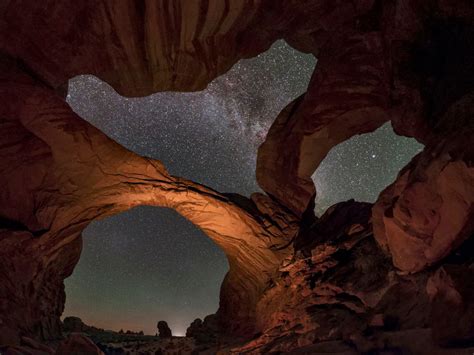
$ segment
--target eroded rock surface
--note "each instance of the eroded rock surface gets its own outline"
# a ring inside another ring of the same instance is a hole
[[[321,47],[317,65],[306,94],[292,103],[281,113],[272,126],[265,141],[259,149],[258,155],[257,178],[260,186],[300,216],[307,210],[316,193],[311,177],[331,148],[354,135],[374,131],[390,118],[387,113],[389,102],[389,77],[381,32],[360,33],[349,30],[341,35],[334,34],[327,39]]]
[[[394,265],[404,271],[415,272],[435,263],[448,255],[474,233],[474,168],[472,164],[473,151],[471,143],[474,131],[466,129],[466,131],[442,140],[428,147],[400,172],[396,182],[382,192],[374,208],[374,225],[375,235],[380,245],[392,255]]]
[[[215,1],[199,0],[190,2],[169,0],[146,1],[139,4],[133,1],[118,2],[105,0],[97,1],[87,0],[79,2],[67,1],[46,5],[32,1],[3,3],[0,8],[2,14],[0,36],[0,49],[14,58],[20,58],[24,65],[50,86],[60,90],[71,77],[85,73],[93,74],[108,82],[122,95],[141,96],[164,90],[193,90],[202,89],[213,78],[227,70],[241,57],[256,54],[270,45],[272,34],[258,30],[250,47],[237,39],[248,36],[245,31],[257,25],[257,14],[263,15],[261,1]]]
[[[11,263],[18,263],[11,270],[20,270],[22,277],[5,270],[5,284],[9,286],[0,291],[5,293],[5,299],[13,301],[8,293],[20,295],[22,291],[16,289],[15,277],[27,283],[38,284],[38,299],[48,307],[59,307],[54,310],[31,307],[39,315],[33,319],[21,320],[9,317],[20,317],[21,311],[7,317],[9,325],[17,324],[23,329],[40,329],[46,339],[59,335],[58,317],[61,313],[64,301],[62,280],[69,275],[80,254],[80,233],[89,222],[143,204],[173,208],[196,224],[227,252],[231,271],[227,276],[225,283],[232,283],[232,292],[246,298],[243,308],[223,297],[221,305],[233,319],[242,318],[248,320],[236,323],[234,331],[251,332],[255,304],[268,276],[263,270],[268,270],[277,265],[287,252],[278,246],[287,245],[291,237],[286,224],[284,231],[276,222],[265,216],[254,215],[241,208],[225,196],[203,186],[183,179],[170,176],[160,162],[140,157],[118,145],[76,115],[61,97],[31,80],[23,85],[9,77],[0,84],[0,94],[9,104],[3,106],[0,113],[5,133],[11,131],[5,154],[10,150],[17,151],[15,158],[11,155],[1,161],[4,171],[10,172],[0,178],[3,185],[2,196],[5,203],[0,211],[6,220],[15,221],[5,232],[3,255]],[[30,149],[16,150],[29,144],[37,145],[39,150],[34,150],[35,164],[26,166],[20,162],[30,160]],[[7,301],[3,306],[5,311],[13,306]],[[31,295],[25,296],[25,304],[32,302]],[[27,264],[25,271],[18,269],[22,262]],[[47,314],[52,319],[39,325]],[[33,255],[28,260],[24,257],[29,253]],[[15,252],[21,260],[15,261]],[[11,251],[6,248],[15,243]]]
[[[373,237],[370,219],[371,205],[348,201],[331,207],[322,218],[304,231],[292,257],[283,261],[277,273],[273,277],[257,307],[259,326],[263,334],[240,347],[233,348],[231,352],[236,354],[297,353],[335,353],[340,354],[381,353],[386,352],[424,354],[469,354],[469,341],[473,340],[472,294],[471,287],[472,271],[463,260],[462,265],[447,266],[435,272],[428,270],[412,275],[400,274],[380,248]],[[450,345],[451,349],[444,349],[439,345]]]

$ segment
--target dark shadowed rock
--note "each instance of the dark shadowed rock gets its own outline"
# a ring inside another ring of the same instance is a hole
[[[90,327],[83,323],[83,322],[79,317],[75,317],[72,316],[64,318],[63,323],[63,331],[68,332],[86,332],[88,329]]]
[[[43,344],[36,340],[26,337],[21,337],[21,342],[20,340],[19,345],[13,346],[0,347],[0,353],[7,355],[26,355],[24,354],[31,355],[48,355],[55,354],[55,350],[52,348]]]
[[[431,315],[432,333],[436,342],[442,345],[453,346],[470,344],[474,346],[474,270],[470,267],[463,265],[445,265],[436,271],[429,279],[427,283],[427,292],[431,301]]]
[[[58,355],[105,355],[90,339],[85,336],[81,334],[76,333],[72,333],[71,335],[59,344],[56,353]]]
[[[217,341],[219,333],[219,328],[218,319],[217,315],[213,314],[205,317],[203,322],[200,318],[194,320],[186,330],[186,337],[191,337],[195,339],[196,344],[200,345],[207,344],[213,344]]]
[[[158,330],[160,339],[161,338],[170,338],[172,337],[172,333],[166,321],[159,321],[157,325]]]

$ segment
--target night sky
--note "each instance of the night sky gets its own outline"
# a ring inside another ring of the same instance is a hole
[[[248,196],[259,189],[255,179],[256,152],[273,120],[288,103],[305,92],[316,62],[313,56],[299,53],[280,40],[267,52],[253,59],[240,61],[229,72],[213,81],[205,91],[194,93],[159,93],[147,97],[130,99],[119,96],[111,87],[92,76],[81,76],[70,81],[68,101],[75,112],[118,142],[136,153],[161,160],[171,174],[184,177],[209,186],[221,192],[234,192]],[[228,267],[224,253],[199,230],[174,211],[153,207],[140,207],[102,221],[93,222],[84,232],[84,249],[80,260],[72,276],[66,280],[66,315],[78,316],[88,324],[114,330],[127,329],[155,334],[157,320],[166,320],[176,335],[182,335],[192,320],[216,312],[218,305],[219,288]],[[356,137],[334,148],[314,175],[319,195],[317,199],[319,214],[335,202],[353,198],[363,201],[374,201],[381,190],[395,179],[397,173],[422,147],[413,140],[396,136],[388,124],[371,134]]]

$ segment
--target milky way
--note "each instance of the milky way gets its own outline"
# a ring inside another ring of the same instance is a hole
[[[236,192],[247,196],[259,189],[255,180],[256,151],[273,120],[286,105],[305,91],[316,62],[313,56],[299,53],[280,40],[267,52],[252,59],[240,61],[229,72],[210,83],[205,91],[194,93],[159,93],[143,98],[126,99],[120,96],[109,86],[92,76],[83,76],[70,80],[68,102],[80,116],[132,151],[161,160],[171,174],[184,177],[209,186],[221,192]],[[154,334],[157,320],[165,319],[176,333],[183,333],[192,320],[217,311],[220,284],[228,268],[225,257],[221,250],[195,227],[173,211],[160,208],[142,207],[91,224],[84,232],[84,248],[81,259],[72,276],[66,280],[67,301],[65,314],[79,316],[87,323],[107,328],[141,330]],[[415,141],[393,135],[390,126],[386,125],[373,134],[354,138],[333,150],[318,170],[315,180],[319,192],[317,213],[335,202],[353,197],[361,200],[374,201],[379,191],[393,180],[397,172],[421,148]]]

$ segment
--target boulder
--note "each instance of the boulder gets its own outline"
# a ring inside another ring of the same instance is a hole
[[[69,337],[62,341],[59,345],[56,352],[57,355],[105,355],[88,337],[78,333],[71,333]]]
[[[186,330],[186,337],[190,337],[194,339],[197,345],[210,345],[215,343],[218,339],[219,331],[218,319],[217,315],[213,314],[214,315],[209,315],[204,318],[204,321],[198,318],[194,320]]]
[[[157,325],[158,330],[160,339],[161,338],[171,338],[172,336],[172,332],[168,325],[166,321],[159,321]]]
[[[427,283],[427,292],[430,298],[431,304],[431,318],[432,334],[435,341],[439,344],[445,346],[460,346],[474,343],[474,269],[463,265],[444,265],[437,270],[429,279]]]

